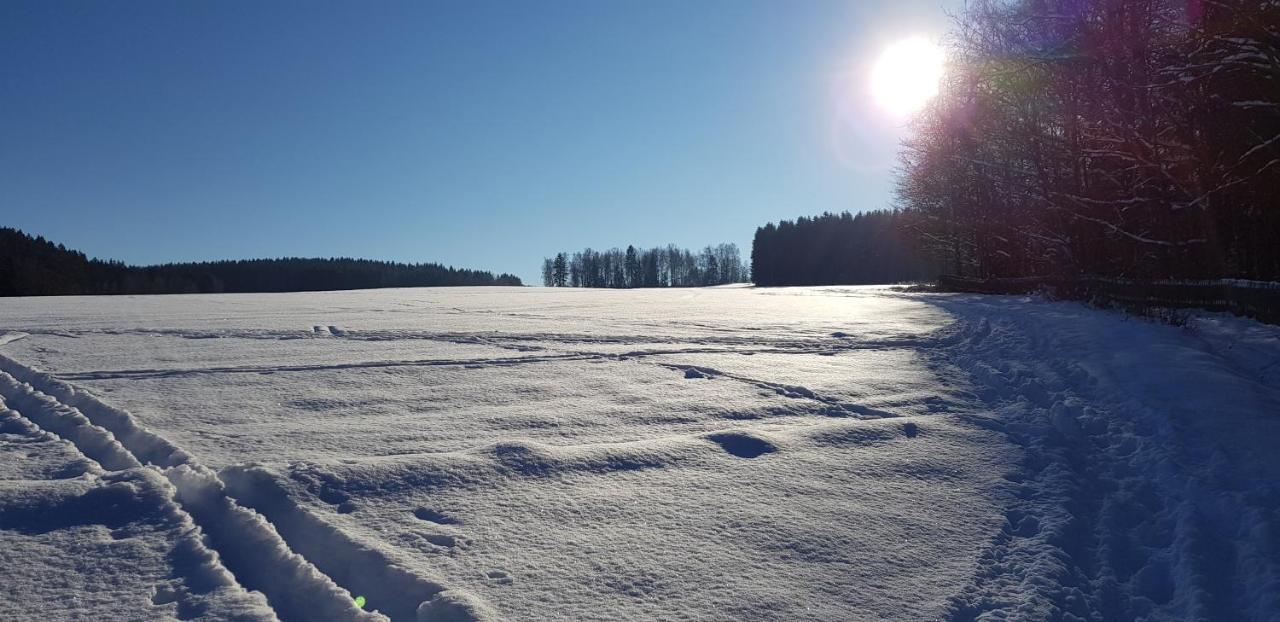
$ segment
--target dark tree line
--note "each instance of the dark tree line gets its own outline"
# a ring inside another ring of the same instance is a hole
[[[970,0],[949,49],[950,66],[940,94],[918,120],[904,153],[899,195],[917,239],[957,274],[981,277],[1071,275],[1165,279],[1241,278],[1280,281],[1280,2],[1252,0],[1189,2],[1185,0]]]
[[[521,285],[519,278],[505,273],[496,277],[489,272],[454,268],[431,263],[411,264],[344,258],[321,259],[293,258],[183,263],[141,267],[129,266],[121,262],[90,259],[82,253],[11,228],[0,228],[0,296],[103,294],[227,293],[309,291],[395,287],[474,285]]]
[[[697,254],[673,245],[644,249],[628,246],[625,250],[614,248],[604,251],[596,251],[589,248],[579,252],[561,253],[544,260],[542,271],[543,282],[545,286],[609,288],[693,287],[745,282],[748,276],[736,245],[730,243],[706,247]]]
[[[914,249],[910,239],[903,232],[905,228],[899,212],[884,210],[858,213],[825,214],[815,217],[801,217],[793,221],[782,220],[775,226],[772,222],[757,229],[752,245],[751,270],[754,282],[761,286],[848,284],[872,284],[931,279],[939,274],[937,266]]]

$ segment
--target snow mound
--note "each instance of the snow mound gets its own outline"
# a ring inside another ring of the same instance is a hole
[[[682,447],[677,439],[665,441],[652,441],[566,446],[551,446],[527,440],[515,440],[497,443],[473,453],[493,459],[504,473],[520,476],[546,476],[570,472],[609,473],[609,472],[661,468],[692,458],[687,443]]]
[[[901,419],[847,422],[834,422],[830,424],[813,426],[797,435],[806,442],[819,446],[842,447],[853,447],[877,445],[899,440],[914,438],[920,434],[923,426],[928,425],[922,416],[921,421]]]
[[[422,603],[416,613],[416,622],[489,622],[497,619],[496,615],[485,605],[472,595],[458,590],[445,590],[438,594],[429,601]]]

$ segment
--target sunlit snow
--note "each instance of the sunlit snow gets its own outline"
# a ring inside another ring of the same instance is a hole
[[[989,611],[1007,619],[1189,618],[1266,620],[1280,610],[1280,456],[1280,329],[1206,314],[1179,328],[1040,299],[929,294],[874,287],[756,289],[737,286],[691,290],[423,289],[264,295],[25,298],[0,303],[0,619],[511,620],[972,620]]]

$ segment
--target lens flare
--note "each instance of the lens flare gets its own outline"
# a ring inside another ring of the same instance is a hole
[[[905,117],[918,111],[937,93],[944,68],[945,54],[939,46],[922,37],[913,37],[895,43],[886,48],[875,63],[871,77],[871,90],[878,104],[888,112],[899,117]]]

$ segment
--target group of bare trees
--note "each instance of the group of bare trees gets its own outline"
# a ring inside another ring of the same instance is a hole
[[[912,232],[955,273],[979,277],[1081,274],[1150,278],[1231,277],[1280,280],[1280,2],[1253,0],[971,0],[950,43],[948,75],[938,96],[917,121],[904,152],[898,193]]]
[[[595,251],[589,248],[579,252],[558,254],[544,260],[542,270],[543,282],[545,286],[613,288],[670,287],[691,287],[715,285],[747,281],[748,276],[736,245],[730,243],[705,247],[698,255],[673,245],[644,249],[628,246],[625,250],[614,248],[604,251]]]

